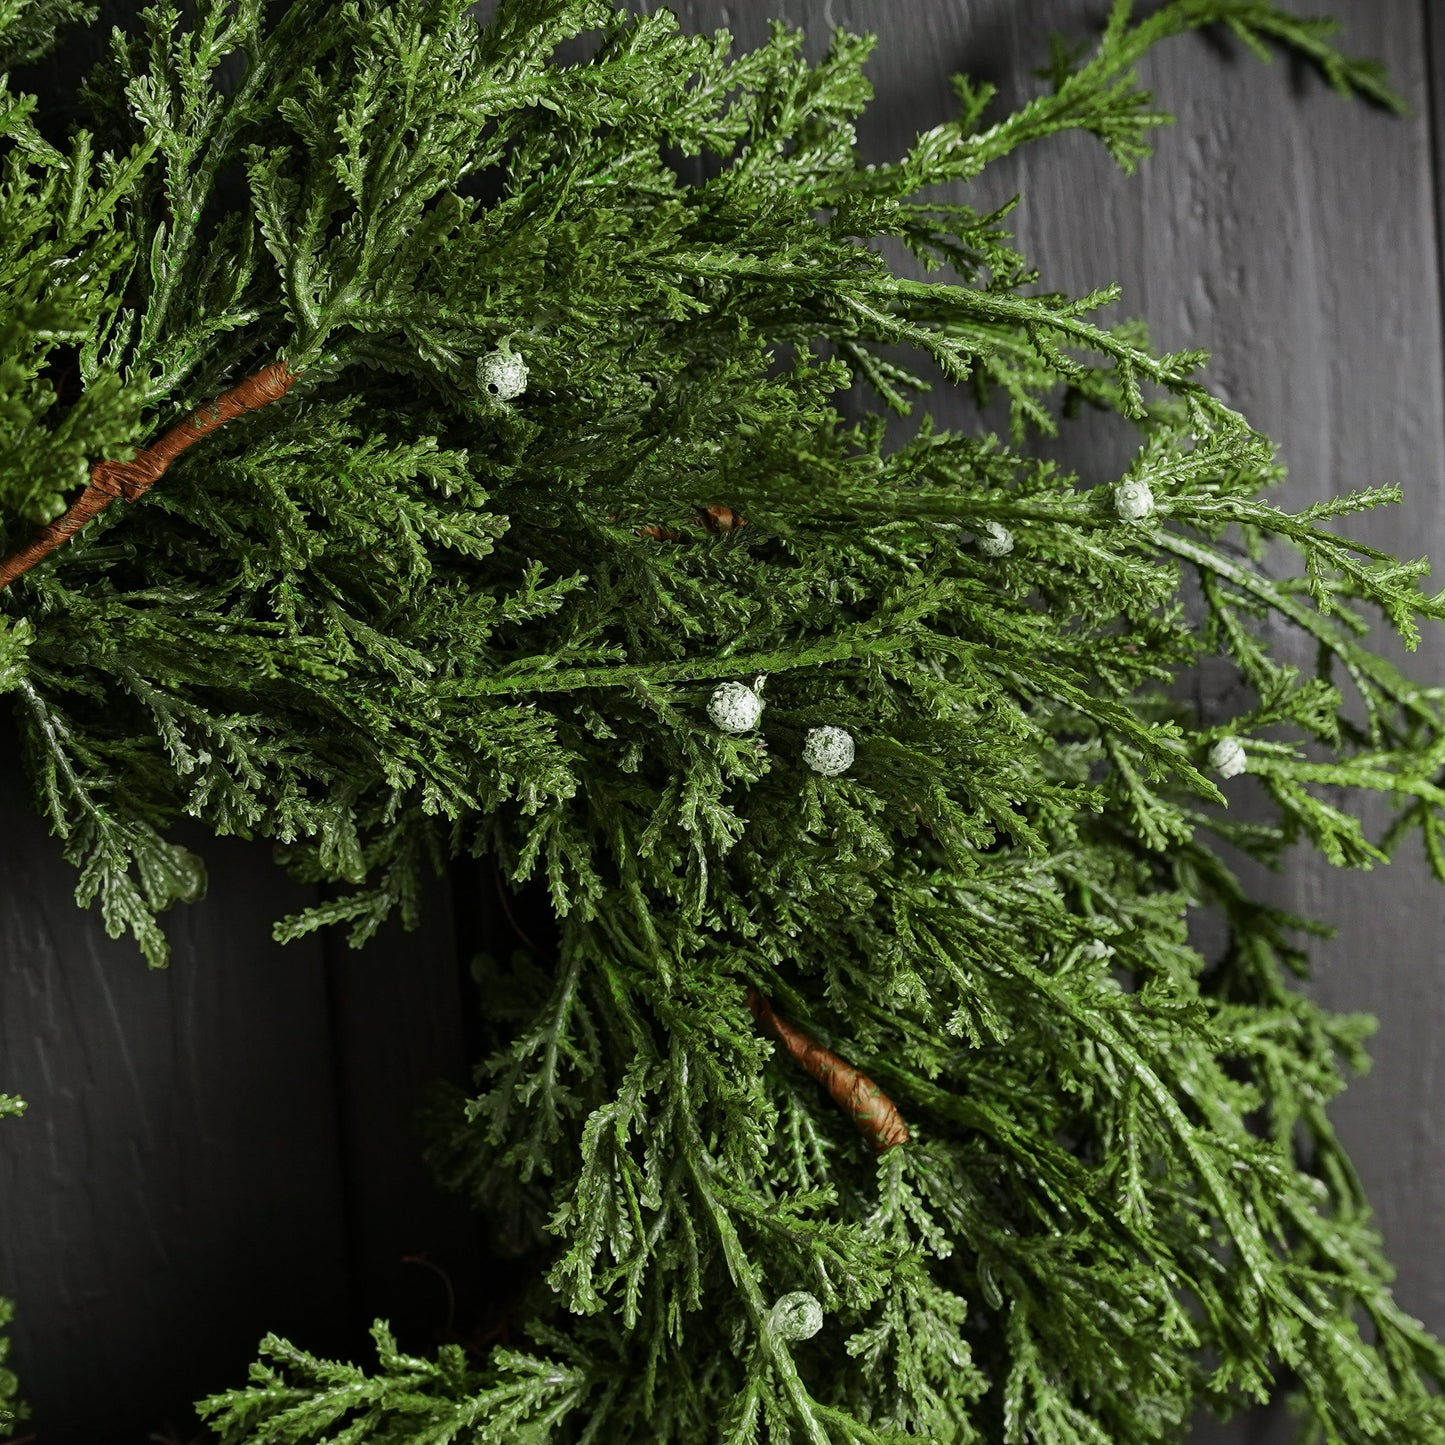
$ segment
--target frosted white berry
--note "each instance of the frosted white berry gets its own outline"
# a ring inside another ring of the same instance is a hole
[[[511,399],[525,392],[529,375],[528,368],[522,356],[508,349],[496,349],[481,357],[477,365],[477,383],[494,399],[503,401]]]
[[[995,521],[990,520],[983,523],[976,539],[980,552],[989,557],[1002,557],[1012,552],[1014,545],[1013,535],[1007,528]]]
[[[1209,763],[1222,779],[1229,779],[1245,771],[1247,766],[1247,753],[1243,744],[1236,736],[1226,736],[1215,743],[1209,754]]]
[[[1140,480],[1125,480],[1116,486],[1114,492],[1115,509],[1119,518],[1126,522],[1140,522],[1153,514],[1155,507],[1154,495],[1147,482]]]
[[[713,723],[722,731],[732,734],[743,734],[757,728],[765,703],[755,688],[740,682],[725,682],[715,689],[708,704],[708,714]]]
[[[810,729],[804,738],[803,757],[808,766],[816,772],[825,776],[835,776],[846,772],[855,759],[855,744],[852,735],[844,728],[829,725]]]
[[[824,1313],[818,1300],[810,1293],[799,1291],[787,1294],[778,1299],[769,1312],[767,1319],[769,1328],[782,1339],[792,1341],[810,1339],[822,1329]]]

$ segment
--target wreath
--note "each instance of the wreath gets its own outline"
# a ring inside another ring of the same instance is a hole
[[[1204,385],[1199,352],[1159,353],[1139,326],[1104,319],[1117,287],[1074,298],[1043,289],[997,210],[968,205],[969,183],[1025,144],[1083,129],[1129,171],[1162,121],[1134,68],[1155,42],[1209,25],[1302,54],[1344,94],[1396,104],[1379,71],[1336,50],[1332,28],[1256,0],[1171,0],[1142,17],[1117,0],[1091,49],[1054,48],[1037,95],[1004,114],[989,84],[957,78],[957,114],[889,163],[865,164],[854,139],[871,40],[838,31],[818,61],[785,26],[754,52],[595,0],[504,0],[483,26],[456,0],[201,0],[146,9],[71,102],[81,121],[64,135],[20,88],[0,87],[0,685],[17,718],[35,796],[77,872],[77,899],[163,965],[165,909],[201,895],[206,873],[176,826],[271,840],[294,875],[333,886],[322,904],[276,923],[281,939],[339,926],[360,946],[394,913],[413,923],[427,870],[470,856],[545,891],[555,927],[481,973],[487,1052],[471,1092],[438,1097],[431,1161],[482,1210],[500,1247],[538,1254],[517,1340],[413,1349],[377,1324],[375,1360],[337,1363],[268,1337],[249,1380],[199,1407],[229,1445],[986,1442],[1139,1445],[1179,1438],[1199,1405],[1225,1414],[1293,1380],[1314,1441],[1445,1440],[1443,1347],[1397,1306],[1365,1204],[1324,1112],[1360,1032],[1294,989],[1309,925],[1250,893],[1230,862],[1309,842],[1337,865],[1368,866],[1417,829],[1442,875],[1442,699],[1400,673],[1369,638],[1377,615],[1409,643],[1445,606],[1418,588],[1423,570],[1351,540],[1335,524],[1396,494],[1375,488],[1289,513],[1267,499],[1281,472],[1272,444]],[[1133,439],[1123,474],[1090,485],[1039,447],[1081,410],[1111,414]],[[91,14],[73,0],[0,3],[0,67],[26,64]],[[1205,662],[1237,679],[1235,715],[1205,717],[1174,681]],[[930,385],[972,390],[978,425],[943,431],[916,409]],[[1343,801],[1361,788],[1390,800],[1391,827],[1375,841]],[[1208,911],[1225,943],[1205,958],[1187,928]]]

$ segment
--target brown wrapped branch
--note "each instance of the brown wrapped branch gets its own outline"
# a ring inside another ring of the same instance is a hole
[[[909,1130],[896,1106],[872,1080],[776,1013],[770,1001],[755,989],[749,988],[747,1004],[761,1030],[776,1040],[808,1074],[825,1087],[833,1099],[851,1118],[861,1134],[872,1142],[875,1152],[881,1154],[909,1140]]]
[[[272,362],[214,399],[201,405],[128,462],[102,461],[94,465],[88,486],[64,514],[41,529],[29,543],[0,562],[0,589],[66,542],[88,522],[118,498],[134,503],[160,478],[178,455],[203,437],[238,416],[272,403],[287,393],[298,375],[284,362]]]
[[[698,509],[699,519],[707,531],[714,534],[726,534],[747,526],[747,521],[729,506],[721,504],[715,504]]]

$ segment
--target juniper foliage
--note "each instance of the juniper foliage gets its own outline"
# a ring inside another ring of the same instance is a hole
[[[1445,1442],[1445,1349],[1397,1306],[1364,1198],[1325,1113],[1369,1027],[1294,991],[1315,925],[1253,898],[1224,861],[1223,844],[1270,862],[1303,840],[1342,866],[1370,866],[1416,830],[1445,880],[1442,692],[1413,684],[1370,645],[1376,614],[1410,642],[1445,606],[1419,589],[1424,569],[1349,540],[1334,523],[1395,496],[1378,488],[1289,515],[1266,498],[1281,472],[1271,445],[1199,380],[1200,353],[1156,354],[1141,328],[1097,319],[1114,287],[1077,299],[1041,290],[998,213],[935,197],[1036,138],[1082,128],[1130,170],[1163,120],[1133,72],[1148,45],[1205,24],[1304,52],[1339,91],[1393,104],[1380,72],[1337,51],[1330,28],[1255,0],[1171,0],[1142,20],[1117,0],[1091,53],[1055,52],[1042,94],[1003,117],[988,86],[958,79],[959,113],[890,165],[863,165],[854,143],[870,41],[840,32],[816,65],[782,25],[752,54],[598,0],[505,0],[483,28],[454,0],[203,0],[148,9],[83,91],[87,128],[47,137],[28,96],[0,87],[0,539],[9,551],[58,514],[98,458],[117,458],[277,357],[300,375],[288,398],[230,422],[185,454],[140,504],[117,503],[2,594],[0,663],[40,802],[109,927],[164,963],[159,912],[203,890],[203,864],[169,837],[179,820],[278,842],[297,875],[346,887],[277,928],[283,939],[338,925],[359,945],[392,913],[413,921],[426,870],[468,855],[547,888],[557,947],[485,964],[481,987],[494,1046],[471,1096],[438,1103],[432,1160],[512,1248],[541,1253],[527,1344],[412,1356],[378,1323],[374,1363],[331,1362],[271,1337],[246,1383],[202,1405],[220,1440],[242,1442],[949,1442],[1145,1445],[1181,1437],[1193,1410],[1265,1399],[1292,1373],[1308,1440]],[[846,1116],[752,1022],[750,987],[890,1093],[913,1136],[875,1159]],[[1073,403],[1114,411],[1137,427],[1137,456],[1118,483],[1091,487],[1029,446]],[[918,425],[905,440],[842,398],[859,381],[896,414],[914,409],[930,369],[1004,409],[1002,434]],[[1208,727],[1169,683],[1208,658],[1234,669],[1252,705]],[[1233,738],[1270,806],[1263,822],[1232,821],[1207,761]],[[32,57],[74,6],[4,0],[0,32],[10,62]],[[714,687],[767,675],[762,731],[732,736],[707,719]],[[799,761],[808,728],[849,729],[854,766],[824,778]],[[1386,795],[1395,821],[1373,840],[1341,801],[1360,789]],[[1223,917],[1229,946],[1207,963],[1186,932],[1195,911]],[[1305,634],[1318,658],[1308,675],[1273,654],[1271,626]],[[487,361],[512,352],[529,368],[524,394],[499,400]],[[947,279],[914,281],[887,265],[889,240]],[[1263,563],[1271,543],[1302,561],[1298,577]]]
[[[6,1366],[11,1344],[8,1335],[0,1335],[0,1438],[8,1438],[13,1435],[15,1425],[26,1417],[27,1411],[23,1402],[19,1400],[19,1382],[13,1371]],[[24,1101],[12,1095],[0,1094],[0,1117],[12,1116],[24,1113]],[[8,1300],[0,1299],[0,1329],[4,1329],[13,1320],[13,1304]]]

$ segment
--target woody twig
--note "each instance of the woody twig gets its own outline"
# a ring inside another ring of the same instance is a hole
[[[872,1080],[778,1014],[769,1000],[756,990],[749,988],[747,1004],[761,1030],[776,1040],[809,1075],[825,1087],[835,1102],[850,1116],[860,1133],[872,1142],[875,1152],[881,1154],[909,1140],[909,1130],[896,1106]]]
[[[95,464],[85,490],[63,515],[41,529],[30,542],[0,562],[0,589],[6,586],[66,542],[88,522],[118,498],[134,503],[162,476],[176,457],[197,441],[238,416],[272,403],[287,393],[298,376],[285,362],[273,362],[199,407],[128,462],[102,461]]]

